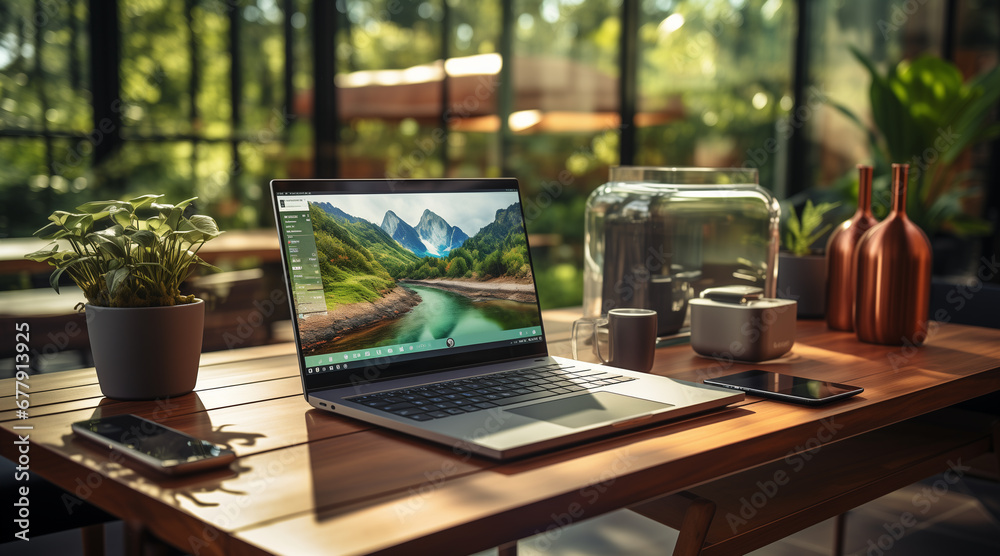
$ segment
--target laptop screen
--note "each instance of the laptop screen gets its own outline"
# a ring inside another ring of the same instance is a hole
[[[438,180],[274,180],[271,185],[305,387],[307,391],[523,357],[545,355],[544,337],[517,183],[514,179]]]

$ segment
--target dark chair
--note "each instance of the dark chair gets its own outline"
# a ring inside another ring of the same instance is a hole
[[[104,554],[104,523],[118,518],[82,500],[34,474],[29,472],[27,481],[15,480],[16,464],[5,458],[0,458],[0,489],[4,494],[4,500],[15,502],[19,499],[18,493],[21,487],[27,486],[29,494],[30,521],[29,538],[34,538],[53,533],[81,528],[83,554],[87,556]],[[1,543],[16,541],[21,542],[13,535],[20,529],[16,526],[13,517],[2,520],[4,531]]]

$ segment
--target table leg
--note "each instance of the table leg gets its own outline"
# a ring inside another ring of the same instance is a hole
[[[105,545],[104,524],[96,524],[87,526],[81,528],[82,544],[82,551],[85,556],[102,556],[105,552]]]
[[[842,556],[844,553],[844,546],[846,530],[846,512],[836,515],[834,523],[834,532],[833,555],[836,556]]]
[[[682,492],[642,504],[630,508],[632,511],[679,531],[679,536],[673,552],[674,556],[694,556],[700,554],[705,542],[709,528],[716,510],[716,506],[714,502],[687,492]]]
[[[124,546],[126,556],[174,556],[182,553],[155,536],[146,528],[140,523],[135,523],[125,522],[125,541]]]
[[[507,543],[503,544],[498,547],[498,556],[517,556],[517,541]]]

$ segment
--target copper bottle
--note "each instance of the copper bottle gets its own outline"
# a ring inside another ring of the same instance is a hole
[[[872,180],[873,170],[871,166],[858,165],[859,177],[858,208],[852,217],[839,225],[830,236],[826,247],[827,266],[826,321],[829,328],[835,330],[854,331],[855,284],[857,272],[853,265],[856,246],[863,234],[878,222],[872,214],[871,205]]]
[[[892,210],[886,218],[863,235],[857,246],[856,253],[857,280],[856,288],[855,329],[860,340],[865,342],[889,345],[920,345],[926,340],[932,259],[930,243],[922,230],[906,216],[906,191],[909,165],[892,164]]]

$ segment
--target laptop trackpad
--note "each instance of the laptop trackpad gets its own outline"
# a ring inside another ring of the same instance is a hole
[[[670,407],[673,405],[607,392],[599,392],[592,394],[585,394],[563,399],[510,409],[506,411],[531,418],[554,423],[571,428],[578,428],[602,422],[612,422],[633,417],[637,417]]]

